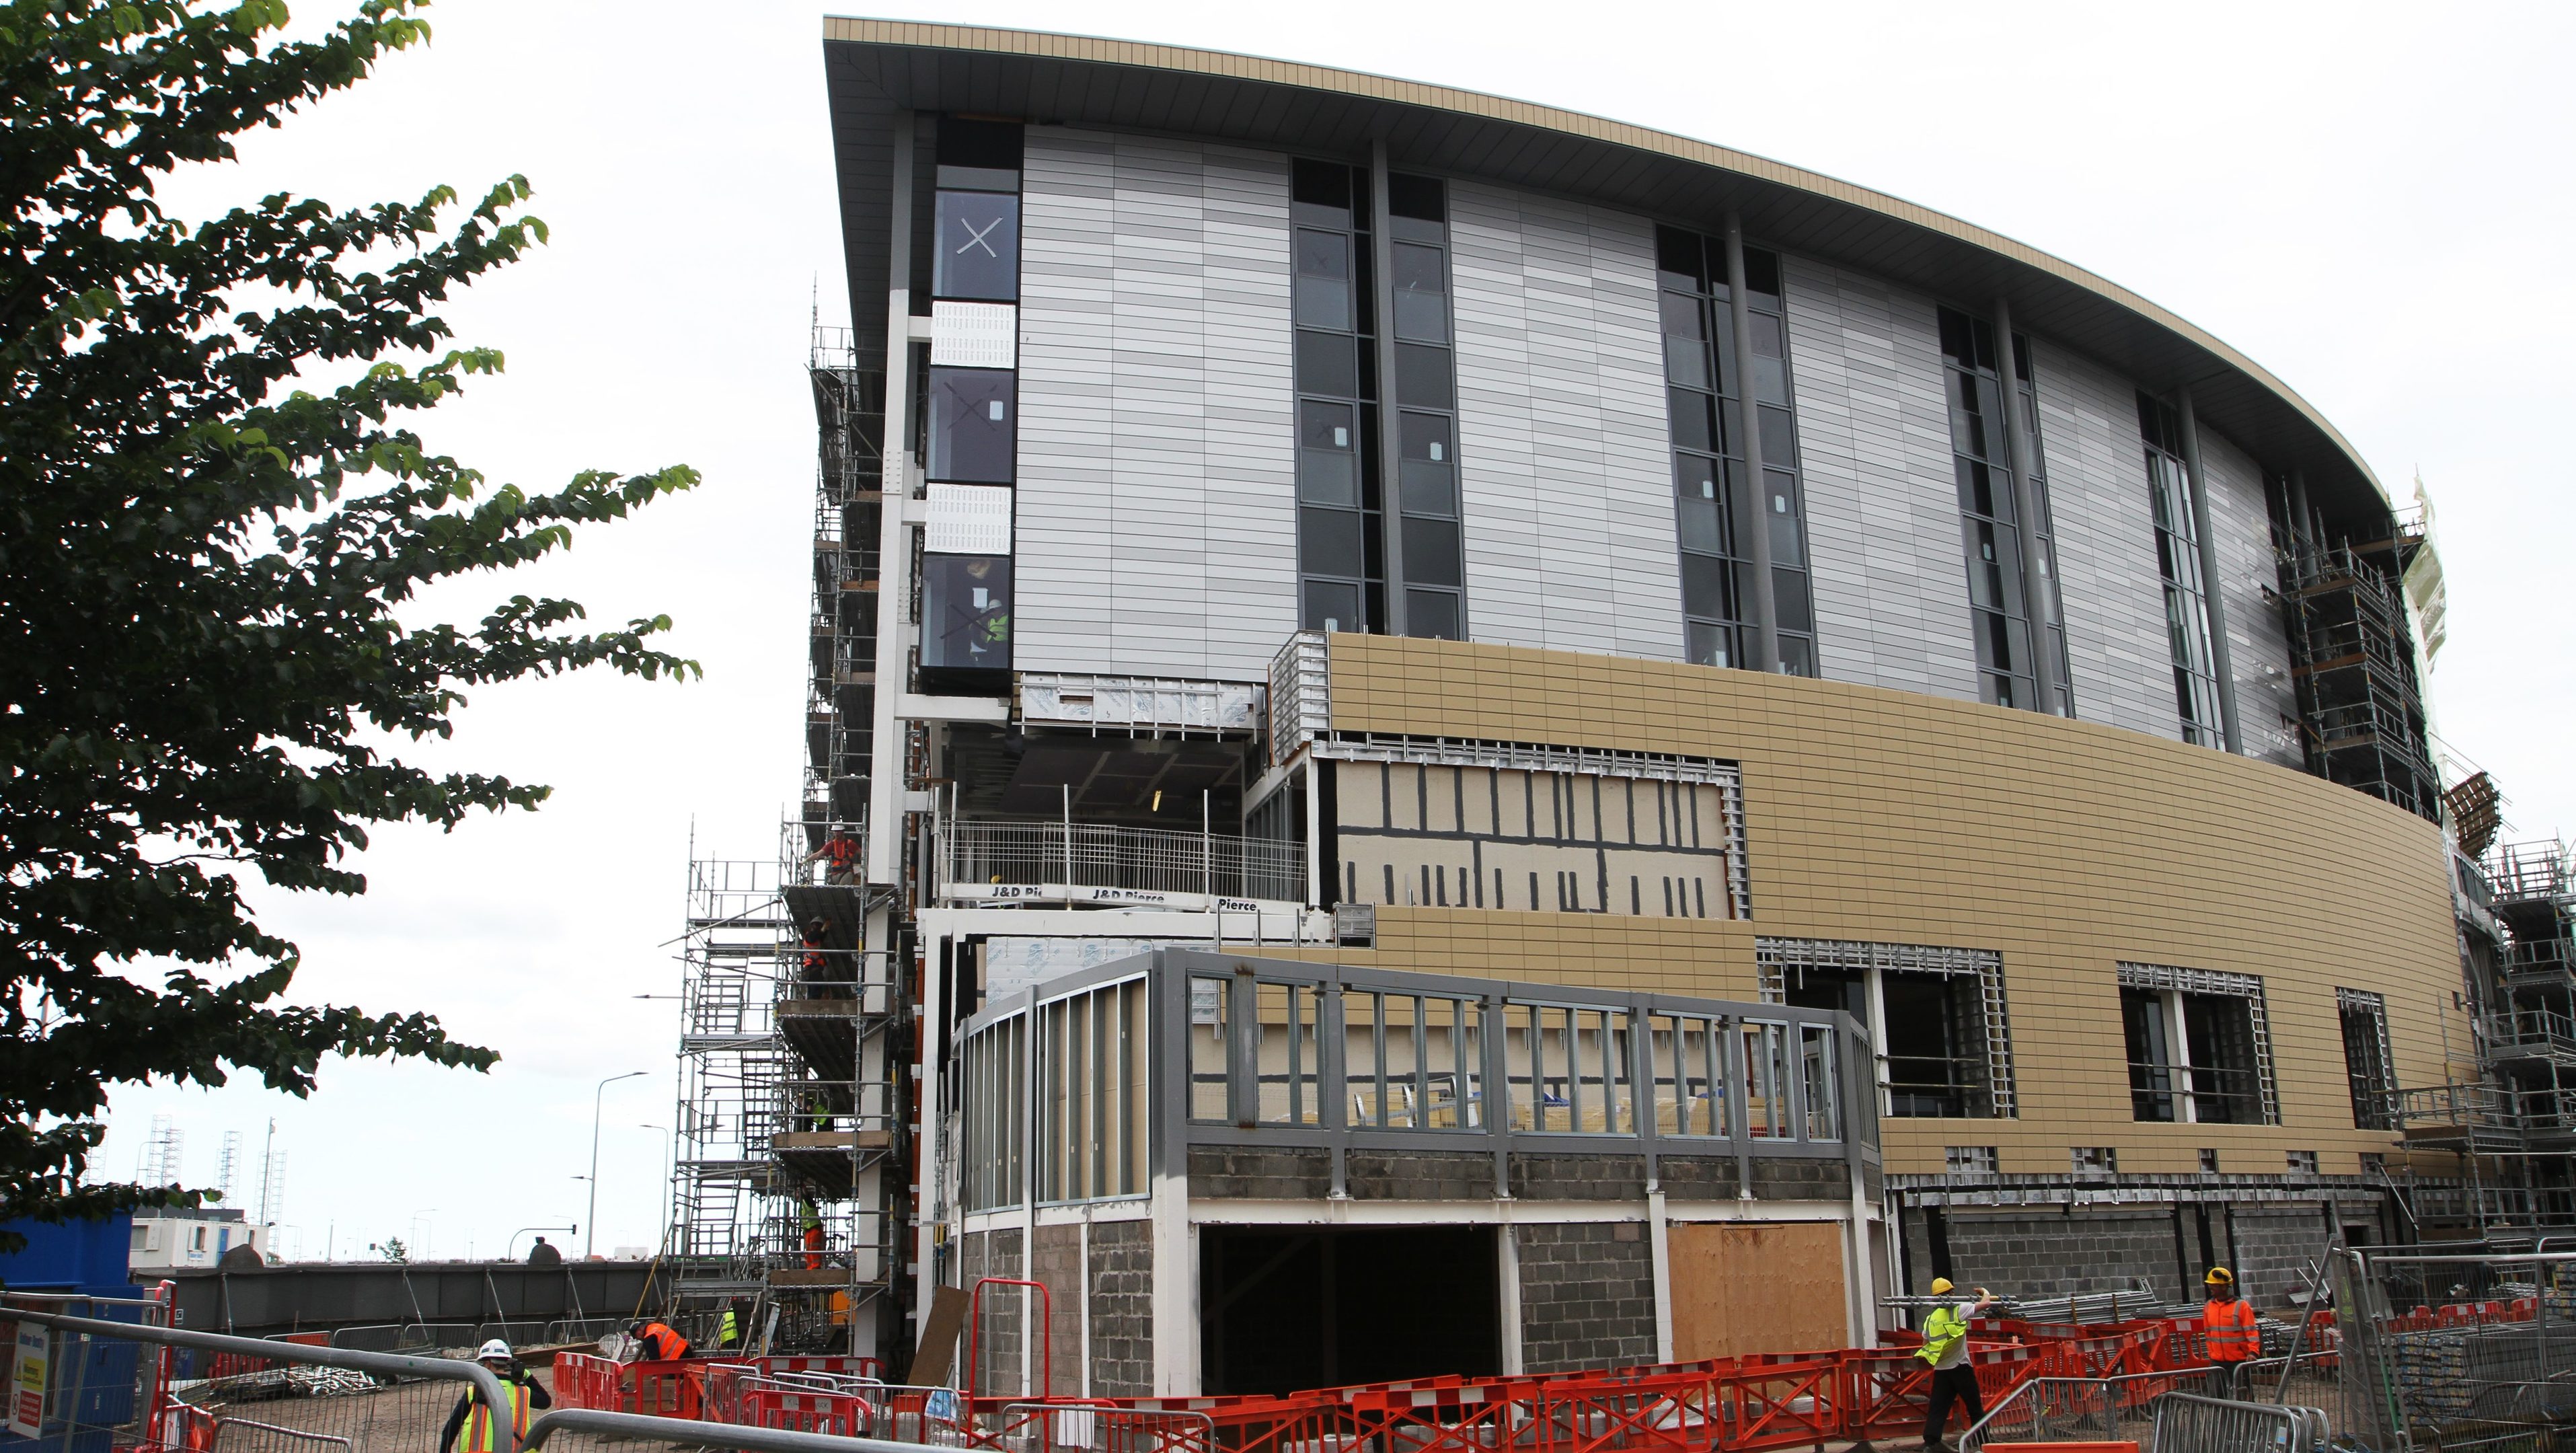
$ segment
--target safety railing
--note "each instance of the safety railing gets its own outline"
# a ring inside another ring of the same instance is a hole
[[[949,819],[943,826],[941,895],[974,900],[1090,901],[1151,900],[1176,895],[1286,902],[1304,902],[1305,872],[1300,846],[1292,841],[1079,823]]]
[[[1215,1420],[1206,1412],[1178,1409],[1151,1409],[1052,1403],[1010,1403],[997,1411],[983,1433],[1011,1453],[1219,1453]]]
[[[240,1400],[259,1406],[268,1446],[314,1450],[324,1446],[437,1448],[451,1401],[422,1383],[465,1384],[489,1407],[504,1405],[500,1378],[477,1362],[270,1341],[55,1314],[18,1306],[0,1306],[0,1320],[47,1329],[50,1355],[32,1379],[44,1391],[46,1442],[59,1430],[63,1447],[75,1447],[102,1433],[113,1447],[196,1453],[233,1453],[223,1436],[227,1409]],[[209,1353],[219,1376],[194,1380],[185,1400],[173,1394],[172,1357],[146,1348]],[[284,1369],[336,1369],[365,1376],[362,1382],[280,1377]],[[509,1453],[510,1430],[495,1428],[495,1453]],[[101,1380],[122,1366],[122,1382]]]

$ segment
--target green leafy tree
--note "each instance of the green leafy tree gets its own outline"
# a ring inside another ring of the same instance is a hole
[[[498,776],[425,772],[390,754],[404,741],[447,736],[467,688],[601,664],[648,680],[697,670],[652,644],[667,616],[589,632],[575,602],[513,594],[472,625],[405,625],[400,608],[431,582],[520,565],[569,546],[575,525],[613,519],[697,479],[685,466],[632,476],[586,471],[550,494],[500,484],[426,446],[405,421],[503,363],[496,350],[453,346],[440,302],[546,238],[515,176],[467,207],[444,186],[415,202],[344,209],[283,193],[192,226],[163,212],[154,185],[182,165],[231,159],[232,138],[360,81],[382,57],[428,38],[417,0],[369,0],[317,40],[287,42],[280,0],[213,8],[183,0],[5,0],[0,13],[0,647],[0,1218],[77,1216],[198,1198],[169,1188],[82,1184],[109,1085],[149,1080],[214,1085],[243,1070],[300,1096],[324,1055],[398,1056],[487,1069],[498,1056],[450,1039],[432,1017],[285,1003],[298,952],[255,920],[234,875],[253,872],[281,889],[361,894],[366,881],[345,864],[374,823],[456,823],[477,809],[534,808],[549,790]]]

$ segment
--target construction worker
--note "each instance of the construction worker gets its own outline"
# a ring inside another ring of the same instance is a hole
[[[691,1347],[688,1340],[657,1318],[649,1322],[638,1321],[630,1325],[629,1335],[637,1340],[639,1348],[638,1360],[648,1362],[670,1362],[685,1359]]]
[[[502,1395],[510,1402],[509,1418],[514,1449],[523,1441],[531,1421],[531,1408],[549,1408],[553,1402],[547,1390],[531,1378],[506,1342],[493,1338],[481,1346],[476,1359],[500,1381]],[[444,1424],[439,1453],[497,1453],[492,1416],[479,1388],[470,1384]],[[457,1443],[461,1431],[464,1435],[462,1444]]]
[[[1964,1400],[1966,1407],[1966,1428],[1973,1428],[1984,1416],[1981,1393],[1967,1354],[1968,1320],[1983,1313],[1996,1299],[1980,1287],[1975,1298],[1933,1308],[1923,1327],[1924,1342],[1914,1355],[1932,1369],[1922,1447],[1928,1453],[1944,1450],[1943,1436],[1952,1402]],[[1953,1293],[1954,1284],[1946,1277],[1935,1277],[1930,1286],[1931,1295],[1939,1298]]]
[[[805,1266],[808,1271],[824,1267],[825,1234],[817,1205],[810,1199],[799,1201],[802,1226],[801,1242],[805,1253]]]
[[[826,868],[826,882],[832,884],[846,884],[853,881],[858,863],[860,850],[858,840],[843,828],[836,826],[830,832],[824,844],[806,857],[805,862],[824,861]]]
[[[2257,1316],[2251,1306],[2238,1297],[2234,1276],[2227,1267],[2211,1267],[2205,1278],[2207,1297],[2203,1312],[2204,1348],[2221,1382],[2217,1395],[2233,1397],[2245,1363],[2259,1354],[2261,1339]]]

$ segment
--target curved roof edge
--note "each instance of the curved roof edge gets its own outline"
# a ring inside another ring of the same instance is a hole
[[[1529,128],[1706,167],[1835,203],[1964,244],[2069,286],[2161,329],[2252,382],[2315,430],[2385,512],[2394,501],[2362,455],[2329,420],[2284,382],[2231,346],[2158,304],[2057,256],[1927,207],[1829,176],[1695,139],[1531,102],[1338,68],[1218,51],[1061,33],[857,17],[826,16],[822,39],[865,47],[1053,60],[1089,67],[1131,68],[1269,87],[1285,87]],[[962,105],[924,105],[923,109],[973,109]]]

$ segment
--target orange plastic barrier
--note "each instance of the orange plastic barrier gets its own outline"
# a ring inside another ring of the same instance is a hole
[[[559,1353],[554,1366],[555,1398],[565,1407],[695,1419],[701,1417],[707,1360],[620,1363],[588,1353]]]

